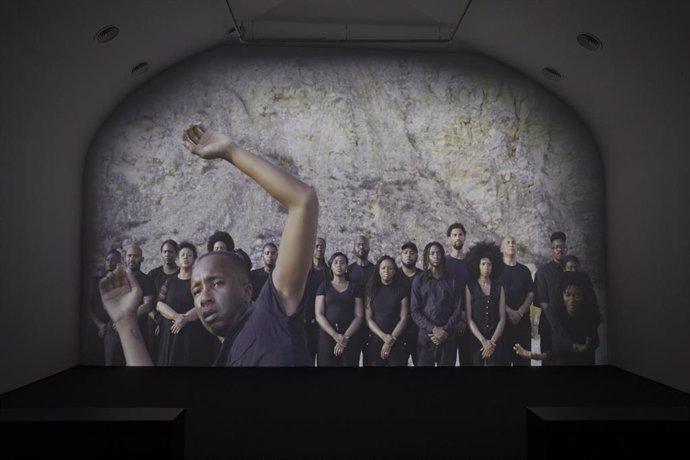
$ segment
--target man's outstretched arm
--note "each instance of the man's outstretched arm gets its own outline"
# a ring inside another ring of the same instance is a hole
[[[210,130],[200,124],[192,124],[185,129],[183,135],[183,143],[190,152],[204,159],[225,159],[255,181],[288,210],[281,240],[281,246],[275,268],[272,274],[274,284],[285,312],[290,316],[296,312],[303,295],[306,281],[311,264],[316,237],[319,207],[315,190],[292,175],[285,170],[250,152],[233,142],[229,136]]]
[[[127,366],[149,366],[153,365],[138,324],[137,311],[141,301],[142,291],[134,275],[119,265],[114,271],[110,273],[99,282],[99,288],[104,308],[111,319],[119,335]]]

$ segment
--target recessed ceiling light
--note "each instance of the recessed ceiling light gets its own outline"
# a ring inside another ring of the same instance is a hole
[[[118,35],[120,30],[117,26],[113,25],[102,27],[95,35],[94,39],[100,43],[105,43],[110,41],[114,39]]]
[[[548,79],[554,81],[559,81],[562,77],[562,76],[559,72],[552,68],[546,67],[542,69],[542,75]]]
[[[149,68],[149,64],[146,62],[142,62],[137,64],[132,68],[131,73],[134,75],[141,75],[145,73]]]
[[[577,36],[577,40],[580,45],[586,49],[593,51],[600,49],[602,45],[601,41],[593,35],[588,33],[582,33]]]

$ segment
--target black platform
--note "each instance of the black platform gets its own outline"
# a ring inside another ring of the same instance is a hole
[[[126,408],[177,407],[185,409],[184,458],[527,458],[527,409],[531,407],[609,407],[690,408],[690,395],[616,368],[602,367],[498,368],[303,369],[123,368],[77,367],[0,396],[0,409],[65,407],[88,408]],[[604,451],[590,442],[591,458]],[[656,454],[661,457],[668,455],[667,446],[659,445]],[[636,452],[622,451],[618,455],[632,455]],[[103,445],[111,443],[114,439],[102,439]],[[55,458],[66,455],[56,452]]]

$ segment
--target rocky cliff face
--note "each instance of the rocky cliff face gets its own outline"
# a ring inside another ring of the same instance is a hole
[[[223,161],[206,162],[189,155],[179,142],[183,126],[195,120],[231,134],[247,147],[292,171],[317,189],[321,205],[319,232],[327,241],[327,255],[337,249],[350,254],[355,236],[361,233],[371,236],[371,259],[384,254],[398,255],[401,243],[412,239],[421,248],[432,239],[446,243],[447,225],[458,220],[468,228],[467,246],[482,239],[497,240],[512,234],[519,243],[521,261],[533,268],[549,259],[549,234],[558,229],[568,233],[570,252],[578,256],[603,295],[604,258],[603,168],[594,141],[578,116],[535,83],[493,61],[473,55],[220,47],[202,54],[162,73],[135,92],[113,113],[94,141],[85,172],[85,249],[90,261],[98,264],[107,247],[116,246],[131,238],[140,241],[145,251],[145,271],[159,264],[159,245],[163,239],[190,240],[205,250],[205,241],[214,230],[227,230],[257,263],[260,246],[266,241],[279,242],[285,211],[259,187]]]

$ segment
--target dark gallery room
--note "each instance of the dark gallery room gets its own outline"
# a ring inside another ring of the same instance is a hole
[[[0,429],[2,458],[511,458],[564,458],[665,457],[680,449],[690,433],[690,302],[680,289],[690,277],[687,203],[690,186],[685,135],[690,131],[690,3],[679,0],[59,0],[2,0],[0,18],[1,210],[3,268],[0,311]]]

